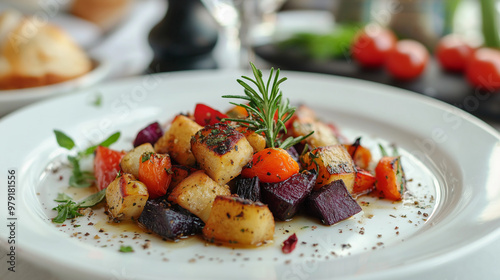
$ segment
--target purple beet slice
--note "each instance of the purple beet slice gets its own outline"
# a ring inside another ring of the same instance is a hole
[[[172,206],[167,202],[163,200],[159,201],[157,200],[148,200],[141,215],[138,220],[138,222],[147,229],[168,240],[174,240],[184,236],[194,235],[200,233],[204,225],[203,221],[178,205]]]
[[[276,219],[283,220],[287,220],[293,217],[298,210],[300,205],[312,191],[316,181],[316,174],[306,171],[305,172],[296,174],[284,181],[276,183],[265,183],[261,184],[261,194],[262,202],[266,203]]]
[[[153,146],[156,142],[163,134],[162,128],[158,122],[155,122],[150,124],[146,127],[139,131],[133,143],[134,147],[140,146],[141,145],[145,143],[151,143]]]
[[[325,225],[331,225],[348,218],[362,211],[362,209],[352,197],[346,188],[345,183],[341,180],[336,180],[318,190],[311,193],[307,199],[306,202],[308,210],[316,217],[320,219]]]
[[[239,178],[236,182],[236,192],[238,196],[242,198],[251,200],[255,202],[260,201],[261,201],[261,197],[260,186],[258,177],[254,177],[252,178]]]

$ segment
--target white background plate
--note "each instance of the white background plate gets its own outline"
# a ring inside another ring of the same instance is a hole
[[[221,108],[227,102],[218,97],[223,94],[241,93],[240,87],[234,80],[241,75],[225,72],[204,72],[200,71],[140,77],[102,86],[98,89],[103,95],[103,106],[98,108],[88,104],[97,91],[86,91],[33,106],[15,113],[2,120],[0,130],[4,138],[2,148],[2,170],[17,168],[19,180],[17,186],[18,248],[34,262],[45,265],[64,275],[104,278],[130,279],[171,277],[202,278],[207,277],[232,278],[236,275],[240,278],[324,278],[336,276],[348,279],[384,279],[406,275],[430,268],[469,252],[497,236],[500,223],[500,173],[492,171],[500,169],[499,134],[483,123],[457,109],[415,94],[376,84],[331,76],[288,72],[284,73],[289,79],[282,87],[286,95],[294,102],[303,102],[318,110],[322,118],[335,121],[342,128],[396,143],[415,166],[421,166],[424,171],[420,175],[429,173],[430,181],[435,183],[438,204],[429,220],[408,237],[376,250],[367,250],[340,257],[307,262],[297,254],[282,256],[277,246],[245,251],[251,260],[246,262],[240,258],[235,262],[175,261],[178,250],[181,260],[191,250],[208,258],[215,251],[219,254],[211,257],[232,259],[236,251],[230,249],[195,245],[168,251],[168,262],[142,257],[141,252],[122,254],[108,248],[100,248],[68,237],[67,233],[58,231],[48,220],[48,213],[42,204],[49,201],[37,193],[44,170],[50,161],[62,157],[63,151],[57,148],[52,131],[55,127],[73,136],[79,146],[84,147],[103,138],[117,130],[131,129],[130,137],[141,127],[154,120],[164,121],[180,111],[192,110],[195,103],[201,102]],[[373,236],[353,234],[358,242],[372,242]],[[6,209],[6,191],[0,194],[0,208]],[[1,227],[1,239],[3,247],[8,234],[5,227]],[[258,261],[259,257],[279,258],[280,261]],[[341,242],[350,238],[348,234],[342,234]],[[2,209],[2,220],[7,220]],[[387,231],[394,231],[393,224]],[[276,243],[284,239],[278,236]],[[316,233],[310,232],[312,239]]]

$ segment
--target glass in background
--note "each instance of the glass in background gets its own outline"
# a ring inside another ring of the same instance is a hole
[[[250,35],[252,28],[263,21],[272,21],[275,12],[281,6],[285,0],[201,0],[217,21],[221,27],[220,40],[221,49],[216,54],[220,68],[241,69],[249,68],[249,62],[255,58],[251,48],[252,42],[252,38]]]

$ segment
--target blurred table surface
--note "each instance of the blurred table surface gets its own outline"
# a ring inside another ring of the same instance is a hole
[[[148,31],[163,16],[166,8],[165,2],[158,0],[140,0],[134,9],[135,13],[119,28],[106,35],[105,39],[96,40],[95,36],[103,36],[102,34],[92,35],[92,31],[80,39],[89,42],[87,48],[92,55],[107,57],[113,62],[115,70],[109,80],[124,77],[143,74],[152,57],[146,40]],[[431,279],[500,279],[500,270],[496,268],[500,260],[500,237],[485,246],[454,260],[420,272],[414,275],[407,275],[406,279],[420,279],[424,278]],[[0,252],[0,279],[5,280],[30,279],[51,280],[60,280],[45,269],[31,264],[23,259],[23,251],[18,251],[18,261],[15,274],[7,270],[7,252],[2,248]],[[223,43],[221,39],[216,49],[216,57],[220,59],[224,50]],[[488,123],[500,131],[500,120],[483,119]],[[71,25],[65,25],[66,29],[71,33],[78,33]],[[259,62],[264,65],[272,65],[261,58]],[[135,41],[129,39],[138,37],[143,39]],[[67,21],[61,18],[62,25]]]

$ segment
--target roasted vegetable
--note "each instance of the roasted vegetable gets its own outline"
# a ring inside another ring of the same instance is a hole
[[[137,178],[139,177],[139,168],[141,157],[144,153],[154,153],[154,148],[150,143],[146,143],[136,147],[124,155],[120,162],[120,166],[121,170],[125,173],[129,173],[133,175]]]
[[[154,122],[149,125],[143,129],[139,131],[133,143],[134,147],[137,147],[141,145],[146,143],[150,143],[152,145],[156,143],[157,141],[163,134],[161,127],[158,122]]]
[[[170,158],[168,154],[145,153],[140,157],[139,170],[139,180],[144,183],[147,187],[150,197],[154,199],[155,198],[165,195],[167,191],[172,177],[171,164]]]
[[[252,156],[253,150],[244,135],[237,131],[232,127],[226,124],[219,123],[214,125],[207,126],[195,134],[191,141],[191,148],[194,155],[201,168],[215,181],[222,185],[225,184],[239,175],[243,167],[251,160]]]
[[[94,174],[96,178],[97,182],[97,186],[99,190],[105,189],[116,177],[120,170],[120,162],[122,158],[125,154],[124,152],[116,151],[102,146],[98,146],[95,151],[94,166]]]
[[[266,142],[265,138],[261,135],[254,132],[244,127],[238,126],[240,127],[236,127],[236,130],[244,134],[247,139],[247,140],[252,147],[254,153],[258,152],[266,148]]]
[[[258,177],[248,178],[240,178],[242,177],[238,178],[235,185],[236,185],[236,194],[240,197],[244,199],[248,199],[254,201],[261,201],[261,194],[260,185]]]
[[[261,193],[262,201],[267,204],[274,216],[276,218],[280,220],[287,220],[292,218],[298,210],[300,205],[311,192],[315,184],[316,178],[316,174],[306,171],[305,172],[296,174],[284,181],[276,183],[265,183],[261,185]]]
[[[176,205],[172,206],[167,202],[163,200],[159,201],[155,200],[148,200],[143,211],[138,220],[141,225],[148,230],[168,240],[175,240],[183,237],[201,233],[204,223],[197,217],[193,215],[188,211]]]
[[[406,183],[405,174],[401,164],[401,160],[400,156],[395,157],[385,156],[380,159],[380,160],[376,167],[375,172],[377,181],[376,184],[376,189],[379,193],[381,197],[392,200],[401,200],[403,194],[406,189]]]
[[[266,205],[259,202],[255,202],[233,196],[217,196],[213,204],[212,210],[204,228],[203,233],[205,239],[212,243],[221,243],[236,246],[258,246],[273,239],[275,224],[273,216]]]
[[[311,109],[306,106],[302,105],[297,109],[296,113],[288,125],[288,134],[294,137],[298,137],[306,135],[313,131],[315,132],[303,142],[307,143],[311,148],[340,144],[334,132],[329,125],[325,124],[317,119],[315,113]]]
[[[310,213],[321,220],[323,224],[331,225],[348,218],[362,211],[362,209],[352,197],[346,188],[344,183],[341,179],[330,183],[324,186],[319,190],[312,192],[306,201],[306,208]]]
[[[177,115],[173,121],[170,127],[160,139],[156,143],[154,147],[157,153],[167,153],[177,162],[182,165],[190,166],[194,166],[196,160],[191,151],[191,138],[196,132],[202,128],[202,127],[192,120],[187,117],[182,115]]]
[[[217,195],[230,195],[229,187],[220,185],[209,177],[204,171],[196,171],[183,180],[173,189],[168,198],[168,200],[179,205],[199,217],[205,222],[207,221],[214,201]]]
[[[201,126],[213,125],[220,122],[223,118],[227,118],[228,116],[224,114],[219,111],[212,108],[204,104],[198,103],[195,108],[194,113],[194,118],[195,122]]]
[[[246,178],[251,178],[257,176],[261,182],[270,183],[274,183],[283,181],[289,178],[293,175],[299,173],[299,165],[286,150],[279,148],[267,148],[254,154],[250,163],[241,170],[241,175]]]
[[[372,160],[372,156],[370,150],[360,144],[360,138],[358,138],[353,144],[349,145],[343,145],[347,148],[346,149],[351,156],[354,162],[354,164],[362,169],[368,169]]]
[[[127,220],[131,219],[135,220],[139,218],[149,197],[147,187],[141,182],[137,180],[133,175],[125,173],[118,177],[110,183],[106,190],[106,200],[109,211],[116,220]]]
[[[351,157],[343,145],[339,144],[330,146],[316,148],[309,152],[304,153],[301,157],[301,163],[303,168],[307,170],[316,170],[318,174],[315,189],[318,189],[334,181],[341,179],[343,180],[349,192],[352,193],[356,174],[356,170],[353,161]]]
[[[196,169],[191,167],[180,165],[172,165],[172,179],[170,183],[169,188],[170,190],[177,186],[180,182],[194,172],[198,170]]]
[[[357,196],[369,193],[370,192],[375,188],[376,177],[368,171],[358,168],[357,169],[355,181],[353,188],[352,195]]]

